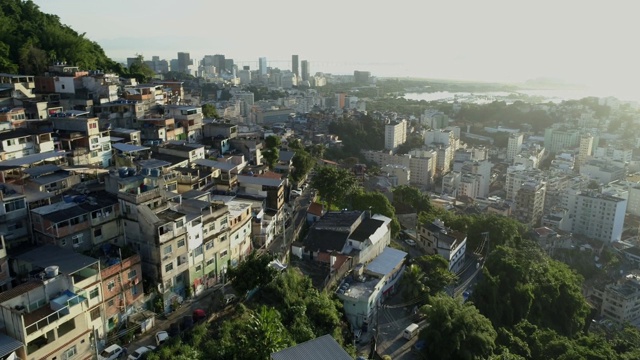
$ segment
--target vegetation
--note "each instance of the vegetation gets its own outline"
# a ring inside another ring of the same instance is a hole
[[[330,158],[338,160],[350,157],[362,158],[361,150],[380,150],[384,149],[384,125],[382,121],[378,121],[367,115],[363,115],[357,118],[353,117],[347,117],[331,122],[328,127],[329,132],[333,134],[339,134],[343,142],[342,148],[332,148],[330,152]]]
[[[260,254],[254,251],[243,261],[236,267],[232,267],[227,270],[228,278],[233,284],[235,290],[242,294],[254,289],[265,286],[273,280],[276,274],[276,270],[270,267],[269,264],[272,260],[272,258],[265,254]]]
[[[61,23],[58,16],[43,13],[33,1],[8,0],[0,2],[0,72],[32,74],[40,74],[47,70],[48,66],[57,60],[86,69],[99,69],[124,73],[122,66],[113,61],[105,55],[104,50],[96,43],[86,38],[69,27]]]
[[[206,118],[212,118],[216,119],[219,118],[216,107],[214,105],[210,104],[205,104],[203,105],[202,106],[202,113],[205,119]]]
[[[295,151],[295,154],[292,160],[293,166],[293,170],[290,176],[293,182],[297,183],[307,176],[316,163],[315,157],[309,152],[317,148],[311,146],[309,149],[305,149],[299,139],[294,140],[289,142],[289,149]]]
[[[358,186],[357,182],[353,175],[347,170],[341,168],[327,167],[321,167],[313,178],[311,184],[313,188],[317,189],[321,198],[327,202],[327,208],[331,209],[333,205],[345,207],[347,203],[348,196],[352,194],[357,190]]]
[[[144,63],[144,57],[141,55],[137,55],[135,61],[130,65],[128,70],[128,74],[122,74],[134,78],[139,82],[146,82],[150,80],[155,76],[155,72],[148,65]]]
[[[281,144],[280,138],[276,136],[270,135],[265,140],[266,148],[262,153],[265,160],[269,168],[273,169],[278,161],[279,157],[279,148]]]

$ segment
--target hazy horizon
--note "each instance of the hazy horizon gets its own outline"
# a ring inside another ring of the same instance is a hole
[[[351,73],[355,70],[366,70],[379,77],[409,77],[515,83],[538,78],[550,78],[573,84],[581,84],[615,93],[634,92],[640,76],[636,69],[640,56],[632,47],[638,29],[633,3],[591,4],[574,1],[427,1],[418,3],[402,0],[391,3],[378,4],[357,0],[345,2],[330,0],[304,7],[292,0],[248,3],[245,7],[224,6],[204,0],[184,0],[180,2],[156,0],[151,7],[147,2],[115,0],[104,3],[93,0],[34,0],[42,11],[59,16],[62,22],[102,46],[111,58],[121,61],[138,53],[148,58],[155,55],[170,61],[180,51],[189,52],[195,63],[207,54],[223,54],[241,64],[247,64],[256,69],[258,57],[266,57],[271,67],[290,68],[291,54],[310,61],[311,72]],[[95,9],[87,17],[87,8]]]

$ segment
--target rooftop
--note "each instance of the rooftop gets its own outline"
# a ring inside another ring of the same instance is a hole
[[[407,253],[403,251],[389,247],[386,247],[383,252],[367,265],[365,269],[367,272],[384,276],[394,270],[399,264],[403,263],[407,255]]]
[[[312,226],[312,228],[319,229],[349,228],[359,219],[362,214],[362,211],[334,211],[325,213],[323,217]]]
[[[150,150],[150,148],[148,147],[134,145],[121,143],[115,143],[111,146],[115,149],[124,152],[137,152],[141,151]]]
[[[367,240],[370,236],[374,234],[380,226],[384,224],[384,222],[380,220],[369,218],[365,218],[360,224],[351,234],[349,237],[350,239],[362,242]]]
[[[352,357],[328,334],[296,345],[271,354],[271,360],[325,360],[329,359],[334,360],[352,360]]]
[[[46,267],[55,265],[59,267],[60,273],[64,274],[71,275],[89,266],[100,262],[97,259],[69,250],[64,249],[54,245],[46,244],[14,257],[20,261],[26,262],[38,267],[45,269]]]
[[[283,180],[266,177],[249,176],[243,175],[238,175],[238,180],[241,185],[244,183],[247,184],[255,184],[265,186],[278,187],[283,184]]]
[[[222,162],[206,159],[197,159],[192,163],[202,166],[216,168],[221,170],[228,171],[234,170],[237,166],[238,165],[232,163]]]

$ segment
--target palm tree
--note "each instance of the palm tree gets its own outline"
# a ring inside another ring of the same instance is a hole
[[[410,302],[422,300],[425,300],[428,295],[429,289],[425,284],[425,274],[419,266],[412,264],[404,271],[401,282],[403,289],[403,296],[406,302]]]

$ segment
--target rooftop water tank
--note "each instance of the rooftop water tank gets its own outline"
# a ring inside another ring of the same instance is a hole
[[[45,268],[45,274],[47,278],[53,278],[57,276],[59,272],[59,266],[58,266],[52,265],[54,266],[49,266]]]

